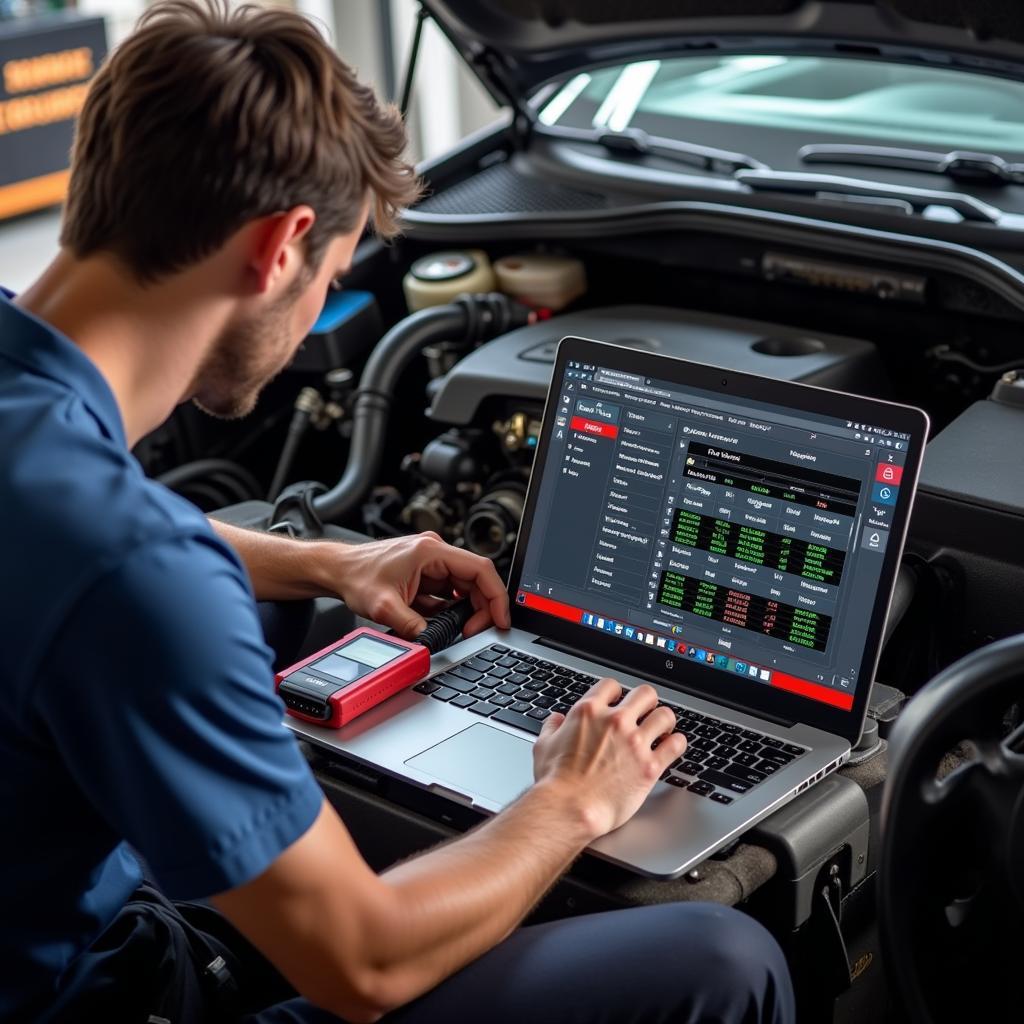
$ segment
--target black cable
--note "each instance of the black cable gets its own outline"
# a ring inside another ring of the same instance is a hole
[[[225,494],[207,481],[192,481],[186,485],[180,493],[188,500],[199,507],[211,511],[222,508],[231,503],[230,499],[225,502]]]
[[[947,346],[940,346],[931,350],[928,354],[938,361],[961,364],[978,373],[985,374],[999,374],[1024,367],[1024,355],[1014,360],[999,364],[985,364],[979,363],[964,354],[951,349]]]
[[[223,505],[243,502],[253,497],[251,490],[243,482],[239,477],[232,474],[219,472],[213,474],[208,478],[208,482],[216,485],[227,498]]]
[[[428,649],[431,654],[436,654],[448,647],[457,639],[466,623],[473,613],[473,607],[469,599],[463,599],[429,619],[426,628],[413,640]]]
[[[267,501],[274,502],[281,493],[301,442],[310,424],[313,415],[322,405],[322,398],[314,388],[303,388],[296,399],[293,415],[289,425],[284,443],[267,496]]]
[[[240,437],[232,437],[208,448],[208,457],[213,458],[222,458],[230,460],[237,460],[240,455],[258,442],[262,441],[270,431],[278,425],[292,410],[291,406],[285,405],[258,420],[253,422],[252,428]]]
[[[157,476],[157,481],[172,490],[179,488],[189,481],[218,474],[230,474],[244,486],[246,492],[255,498],[261,493],[261,489],[253,474],[238,464],[224,459],[204,459],[187,463]]]

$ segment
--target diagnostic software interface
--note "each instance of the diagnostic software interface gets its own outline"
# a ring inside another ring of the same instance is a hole
[[[713,669],[851,710],[910,438],[880,426],[813,415],[578,362],[569,362],[560,388],[550,399],[558,403],[516,600],[524,605],[621,638],[624,643],[648,645]]]

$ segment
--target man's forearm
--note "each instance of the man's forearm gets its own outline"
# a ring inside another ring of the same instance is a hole
[[[462,630],[467,638],[494,624],[504,628],[510,626],[507,593],[490,560],[445,543],[438,535],[427,533],[392,539],[351,544],[332,541],[300,541],[210,521],[216,533],[237,552],[247,567],[256,597],[261,600],[287,600],[324,596],[342,599],[353,613],[391,628],[405,638],[414,638],[426,627],[426,615],[432,614],[455,595],[468,598],[475,609]]]
[[[300,599],[323,596],[331,592],[323,566],[324,545],[330,545],[332,558],[336,561],[340,549],[347,545],[326,541],[302,541],[238,527],[210,519],[210,523],[217,535],[235,550],[247,568],[256,598],[267,601]]]
[[[518,802],[465,837],[406,862],[386,872],[381,878],[394,892],[401,916],[400,926],[387,936],[384,947],[389,950],[389,963],[385,970],[389,1000],[397,1006],[423,993],[507,937],[594,837],[594,832],[572,796],[552,784],[541,784],[528,791]]]
[[[313,826],[256,879],[214,897],[215,904],[265,954],[302,995],[346,1020],[372,1021],[423,994],[505,938],[601,828],[588,818],[575,788],[563,781],[542,781],[506,810],[464,837],[418,856],[377,877],[363,860],[343,824],[326,800]]]

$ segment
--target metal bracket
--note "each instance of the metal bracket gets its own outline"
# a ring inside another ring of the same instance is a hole
[[[838,863],[846,868],[846,876],[839,879],[847,891],[857,886],[866,876],[870,820],[868,803],[863,789],[851,780],[833,773],[756,826],[744,839],[772,850],[778,861],[778,877],[786,884],[776,887],[780,901],[777,909],[787,928],[799,928],[813,916],[820,895],[822,868]]]

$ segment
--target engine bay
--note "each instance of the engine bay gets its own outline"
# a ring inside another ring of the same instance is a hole
[[[345,292],[334,295],[294,363],[266,391],[255,414],[241,422],[212,421],[188,406],[136,450],[147,471],[209,511],[254,501],[247,522],[264,526],[290,512],[299,533],[327,524],[374,538],[428,530],[491,559],[505,573],[513,553],[557,343],[565,336],[580,336],[737,370],[917,405],[929,413],[943,452],[954,442],[957,460],[974,450],[973,468],[999,491],[1006,472],[985,473],[986,453],[1010,452],[1024,413],[1012,403],[1017,391],[1004,383],[1001,402],[988,401],[994,386],[1024,360],[1018,353],[1021,310],[968,277],[946,271],[910,274],[905,266],[858,262],[803,248],[786,249],[747,238],[656,233],[581,241],[441,247],[412,235],[395,247],[364,241]],[[1023,510],[1018,497],[979,497],[968,473],[926,457],[917,517],[912,520],[908,560],[919,582],[904,631],[899,629],[885,659],[911,689],[937,668],[992,638],[1024,627],[1013,600],[1024,560],[1014,529]],[[444,317],[467,287],[478,296],[505,292],[505,306],[470,304],[453,320]],[[1001,405],[998,427],[970,412],[978,406]],[[319,495],[311,499],[312,517],[302,514],[302,493]],[[373,391],[393,392],[374,405]]]

